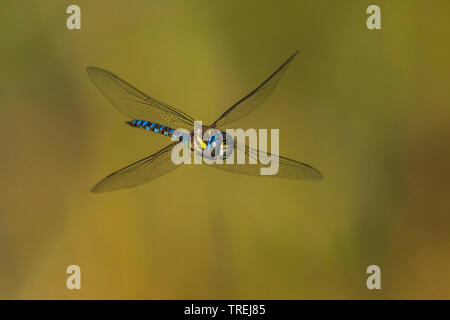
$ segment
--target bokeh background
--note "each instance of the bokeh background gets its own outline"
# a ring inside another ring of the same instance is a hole
[[[136,1],[22,1],[4,0],[0,2],[0,178],[0,298],[79,299],[109,298],[118,299],[363,299],[450,298],[450,204],[449,19],[450,1]],[[300,52],[267,102],[234,127],[279,128],[281,154],[317,166],[326,177],[320,182],[251,177],[200,166],[186,166],[138,188],[103,194],[90,194],[90,188],[104,176],[169,144],[169,139],[124,125],[125,118],[97,91],[84,70],[89,64],[110,70],[150,95],[182,109],[196,119],[211,122],[227,108],[261,82],[298,48]],[[382,291],[369,291],[366,287],[366,267],[374,263],[382,267]],[[65,289],[66,269],[72,263],[82,267],[82,291]],[[71,3],[81,6],[82,30],[66,30],[66,9]],[[366,7],[371,4],[380,5],[382,30],[373,31],[366,29]]]

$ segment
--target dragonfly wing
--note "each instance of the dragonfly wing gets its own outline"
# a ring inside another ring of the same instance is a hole
[[[232,106],[213,123],[218,127],[222,128],[227,125],[232,123],[240,119],[254,110],[266,100],[269,96],[273,90],[286,69],[292,60],[296,55],[298,51],[292,55],[272,74],[261,84],[254,90],[241,99]]]
[[[322,174],[315,168],[307,164],[281,156],[274,155],[270,153],[263,152],[261,156],[259,150],[251,148],[244,144],[239,143],[235,140],[235,148],[233,154],[232,154],[235,158],[234,164],[225,164],[225,160],[223,164],[213,164],[210,166],[217,168],[238,173],[250,175],[261,175],[260,169],[266,167],[270,166],[270,164],[266,165],[261,164],[260,160],[265,163],[267,163],[270,157],[274,161],[277,157],[279,162],[279,170],[277,174],[273,175],[267,175],[270,177],[277,177],[293,179],[304,179],[319,180],[323,179]],[[246,156],[246,160],[245,164],[237,164],[236,157],[236,152],[244,152]],[[249,164],[249,158],[255,160],[256,164]]]
[[[94,192],[103,192],[116,190],[136,186],[147,182],[171,171],[179,167],[171,161],[171,152],[175,145],[181,142],[177,141],[169,145],[158,152],[123,168],[107,176],[93,187],[91,191]]]
[[[87,73],[94,84],[111,103],[120,111],[127,116],[134,119],[151,121],[174,129],[190,127],[193,126],[193,118],[181,111],[160,101],[150,97],[137,89],[130,84],[110,72],[100,68],[94,67],[87,67]]]

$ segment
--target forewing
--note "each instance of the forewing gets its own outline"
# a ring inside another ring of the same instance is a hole
[[[246,164],[237,164],[235,159],[235,164],[226,164],[225,160],[223,164],[211,164],[212,167],[243,174],[260,176],[261,174],[260,168],[271,166],[269,165],[264,165],[258,160],[262,158],[262,162],[267,163],[267,161],[272,155],[272,162],[274,159],[273,157],[278,157],[279,165],[279,170],[277,174],[273,175],[265,175],[269,177],[276,177],[294,179],[304,179],[319,180],[323,179],[322,174],[315,168],[307,164],[281,156],[274,155],[265,152],[260,155],[259,150],[250,148],[249,146],[239,143],[235,140],[235,148],[232,156],[236,156],[236,152],[244,152],[246,156]],[[249,158],[256,160],[257,164],[249,164]]]
[[[296,55],[298,51],[291,56],[272,74],[261,84],[257,88],[241,99],[232,106],[213,123],[220,128],[224,128],[225,126],[230,124],[245,116],[254,110],[266,100],[269,96],[273,90],[286,69],[292,60]]]

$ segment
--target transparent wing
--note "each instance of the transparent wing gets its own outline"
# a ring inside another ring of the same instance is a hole
[[[259,159],[266,163],[270,156],[277,157],[277,156],[270,153],[263,153],[263,156],[258,159],[259,154],[259,150],[251,148],[244,144],[239,143],[235,140],[235,148],[232,156],[235,156],[235,164],[225,164],[213,164],[210,166],[217,168],[238,173],[250,175],[261,175],[260,168],[271,166],[269,165],[262,165]],[[307,164],[281,156],[278,156],[279,164],[279,172],[275,175],[265,175],[269,177],[276,177],[294,179],[306,179],[319,180],[323,179],[322,174],[315,168]],[[246,156],[246,160],[245,164],[237,164],[236,157],[237,152],[244,152]],[[249,164],[249,158],[256,160],[258,164]]]
[[[298,51],[292,55],[271,75],[258,87],[247,95],[241,99],[232,106],[222,115],[214,122],[215,127],[223,128],[225,126],[234,122],[248,114],[254,110],[266,100],[273,90],[284,72],[287,68],[292,59],[297,55]]]
[[[106,177],[94,186],[91,191],[94,192],[103,192],[116,190],[136,186],[147,182],[171,171],[179,167],[171,161],[171,152],[174,146],[181,142],[177,141],[169,145],[158,152],[141,160],[138,161],[111,174]]]
[[[192,127],[194,121],[192,117],[177,109],[162,102],[148,96],[131,85],[110,72],[96,67],[87,67],[87,73],[94,84],[111,103],[120,111],[127,116],[134,119],[151,121],[174,129],[181,128]]]

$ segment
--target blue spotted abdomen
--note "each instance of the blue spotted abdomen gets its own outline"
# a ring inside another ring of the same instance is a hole
[[[177,139],[182,137],[183,133],[179,131],[162,125],[157,123],[149,122],[151,121],[139,120],[136,119],[131,121],[127,121],[126,123],[134,127],[140,128],[167,136],[172,137],[172,136]]]

